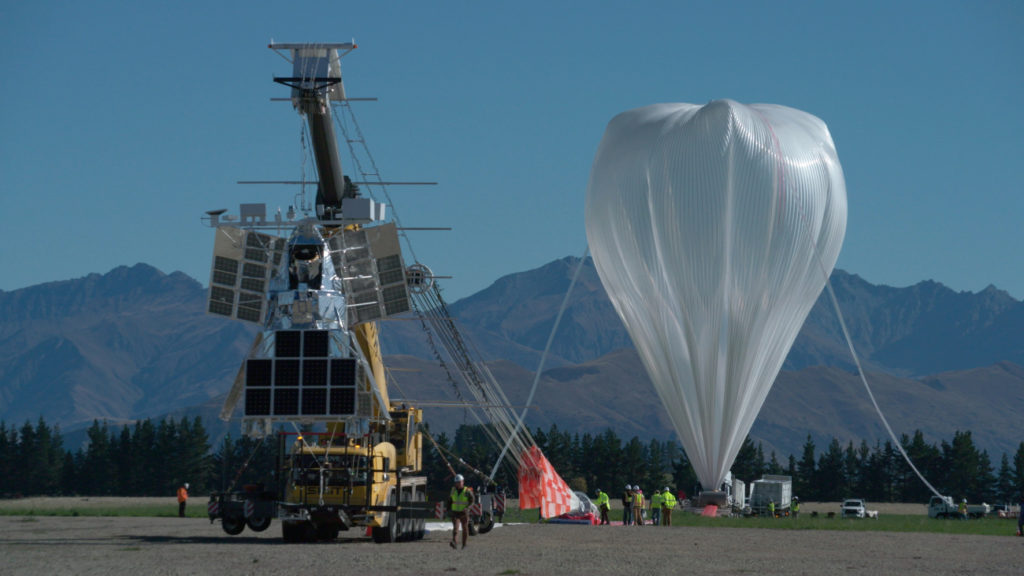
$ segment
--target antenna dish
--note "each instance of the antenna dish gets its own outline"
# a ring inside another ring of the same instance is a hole
[[[431,270],[425,265],[419,263],[415,263],[406,268],[406,279],[409,292],[416,294],[421,294],[425,293],[431,289],[434,283],[434,276]]]
[[[227,212],[227,209],[218,209],[214,210],[210,210],[206,212],[207,217],[200,219],[205,222],[210,226],[213,227],[217,227],[220,221],[220,216]],[[227,220],[227,217],[224,218]]]

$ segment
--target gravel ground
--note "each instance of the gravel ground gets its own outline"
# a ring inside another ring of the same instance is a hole
[[[217,524],[198,518],[169,518],[0,516],[0,574],[312,574],[317,573],[368,574],[597,575],[698,573],[703,574],[925,574],[932,576],[962,574],[1021,575],[1024,538],[1006,537],[835,531],[710,528],[597,527],[535,524],[500,525],[488,534],[472,537],[466,550],[450,550],[448,530],[431,530],[422,541],[381,545],[347,532],[335,543],[283,544],[277,523],[264,533],[245,532],[236,538],[225,535]]]

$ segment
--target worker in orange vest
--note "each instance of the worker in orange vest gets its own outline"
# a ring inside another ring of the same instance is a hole
[[[177,498],[179,506],[179,517],[185,517],[185,513],[186,505],[188,498],[188,493],[189,483],[186,482],[178,488],[177,493]]]

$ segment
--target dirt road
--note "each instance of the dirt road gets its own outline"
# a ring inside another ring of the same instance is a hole
[[[236,537],[226,536],[218,525],[194,518],[34,517],[0,517],[0,574],[219,574],[394,574],[570,575],[675,574],[925,574],[933,576],[962,574],[1019,575],[1024,554],[1024,538],[1007,537],[836,531],[709,528],[599,527],[531,524],[500,526],[488,534],[471,538],[466,550],[449,549],[450,531],[432,531],[422,541],[384,545],[373,544],[367,537],[341,538],[338,542],[310,544],[283,544],[276,524],[260,535],[247,531]]]

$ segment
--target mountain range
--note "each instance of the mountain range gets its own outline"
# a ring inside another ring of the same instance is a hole
[[[206,290],[199,282],[179,272],[166,274],[144,263],[99,274],[0,293],[0,419],[12,425],[41,417],[69,433],[101,418],[116,424],[138,419],[200,414],[215,437],[226,431],[214,418],[255,333],[254,327],[205,315]],[[852,274],[836,269],[830,281],[846,327],[878,403],[896,434],[910,434],[919,429],[932,444],[952,439],[955,430],[971,430],[975,443],[995,456],[1013,451],[1024,438],[1024,338],[1024,303],[991,286],[977,293],[955,291],[929,280],[904,288],[874,285]],[[528,426],[594,433],[610,428],[622,437],[673,439],[675,434],[630,339],[604,291],[590,260],[585,260],[551,347],[526,422]],[[888,436],[858,373],[827,290],[812,309],[752,430],[751,438],[781,459],[800,452],[809,435],[821,450],[834,437],[845,443],[886,441]],[[513,405],[523,404],[579,259],[568,257],[533,270],[507,275],[482,291],[448,305],[448,311],[488,363]],[[381,344],[393,373],[394,396],[422,403],[456,399],[417,321],[400,319],[384,322]],[[462,409],[428,407],[425,412],[432,429],[451,432],[459,423],[474,423]]]

